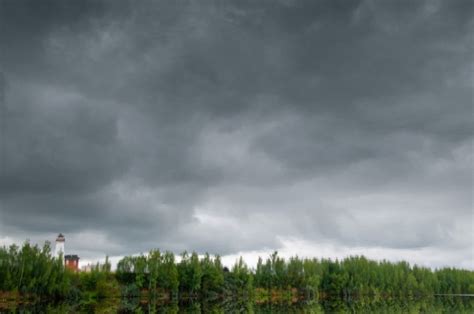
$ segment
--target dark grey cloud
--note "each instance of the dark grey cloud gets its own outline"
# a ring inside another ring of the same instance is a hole
[[[427,248],[436,254],[459,255],[459,265],[466,265],[472,245],[472,134],[473,4],[469,1],[364,1],[226,1],[222,2],[110,1],[0,1],[0,69],[7,80],[2,125],[3,167],[0,180],[0,241],[40,240],[62,231],[69,236],[69,247],[88,258],[109,254],[130,254],[156,247],[168,249],[209,251],[223,254],[281,248],[289,239],[352,248],[398,250],[404,253]],[[448,258],[436,260],[436,265],[453,262]]]

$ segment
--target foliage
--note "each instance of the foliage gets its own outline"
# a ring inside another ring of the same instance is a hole
[[[181,260],[178,265],[179,291],[180,293],[185,294],[191,295],[191,296],[200,291],[201,285],[202,274],[201,265],[197,253],[193,252],[190,257],[187,252],[184,252],[181,257]]]
[[[62,258],[53,258],[51,255],[51,246],[47,241],[41,249],[37,246],[32,246],[29,242],[25,242],[21,248],[13,244],[8,248],[4,247],[0,249],[0,291],[14,291],[19,292],[24,295],[29,294],[53,297],[65,296],[69,293],[72,274],[63,265]]]
[[[118,262],[115,272],[111,272],[111,266],[107,258],[105,263],[94,266],[90,272],[73,272],[64,267],[62,258],[52,258],[50,245],[47,241],[41,249],[26,242],[21,248],[15,245],[0,248],[0,292],[8,292],[12,295],[52,298],[93,300],[121,296],[134,297],[142,295],[175,298],[178,294],[189,297],[226,298],[230,296],[249,297],[255,294],[260,298],[273,298],[277,295],[293,298],[295,294],[309,299],[333,296],[348,299],[355,297],[375,296],[384,298],[393,297],[408,297],[431,296],[437,294],[474,294],[474,271],[446,268],[434,270],[417,266],[412,266],[405,262],[371,261],[362,256],[352,256],[342,260],[318,259],[302,259],[296,256],[286,260],[274,252],[265,260],[259,258],[255,269],[249,268],[241,257],[230,270],[223,266],[220,257],[206,254],[201,258],[194,252],[190,255],[185,251],[177,263],[174,254],[168,251],[163,253],[158,250],[153,250],[146,254],[125,257]]]

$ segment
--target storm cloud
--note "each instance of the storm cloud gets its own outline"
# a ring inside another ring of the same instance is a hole
[[[474,7],[472,1],[141,1],[5,1],[0,1],[0,69],[5,79],[1,126],[2,167],[0,181],[0,245],[29,239],[35,241],[52,240],[58,232],[66,233],[67,249],[89,259],[110,255],[134,254],[158,247],[175,251],[192,250],[228,255],[279,250],[310,256],[365,254],[379,258],[405,259],[433,267],[450,265],[473,268],[473,64]]]

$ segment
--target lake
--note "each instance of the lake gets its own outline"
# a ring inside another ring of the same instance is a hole
[[[157,302],[144,302],[137,299],[110,299],[91,304],[46,303],[30,304],[0,304],[0,313],[75,313],[79,312],[90,313],[474,313],[474,296],[439,296],[435,298],[411,300],[379,300],[361,299],[350,301],[338,299],[304,302],[289,304],[257,304],[253,302],[232,300],[217,302],[208,301],[171,303],[165,304]]]

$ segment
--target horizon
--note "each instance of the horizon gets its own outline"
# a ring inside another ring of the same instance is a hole
[[[175,252],[192,251],[221,255],[228,260],[242,254],[250,266],[257,255],[275,252],[303,257],[343,257],[356,254],[372,259],[401,260],[429,268],[452,267],[474,270],[473,145],[474,135],[473,78],[474,60],[474,1],[299,1],[147,2],[91,0],[0,1],[0,246],[26,241],[41,244],[61,232],[66,235],[66,250],[86,261],[96,261],[107,255],[117,258],[158,248]]]
[[[292,257],[297,257],[305,259],[316,259],[320,260],[327,259],[340,261],[346,258],[361,256],[373,261],[380,262],[387,261],[393,263],[402,262],[406,262],[413,266],[425,267],[434,270],[454,267],[451,265],[441,265],[435,266],[428,264],[419,263],[412,259],[411,261],[397,257],[393,254],[388,256],[379,256],[377,250],[373,251],[368,251],[361,248],[356,249],[350,252],[339,253],[339,254],[331,252],[331,248],[326,248],[319,254],[313,254],[302,256],[298,255],[298,251],[285,246],[282,251],[277,251],[269,249],[257,251],[245,252],[238,252],[234,254],[221,256],[218,252],[211,253],[207,252],[197,252],[193,250],[185,251],[189,253],[196,252],[201,259],[207,254],[220,257],[223,265],[230,269],[241,257],[250,269],[255,269],[259,258],[265,260],[275,252],[278,252],[278,256],[288,260]],[[105,254],[101,257],[90,259],[84,259],[79,256],[79,270],[83,267],[105,263],[107,258],[113,270],[115,270],[118,262],[126,256],[138,256],[142,255],[147,256],[150,251],[157,249],[162,252],[171,251],[175,256],[177,264],[181,259],[181,255],[184,251],[178,252],[171,250],[163,250],[155,247],[143,252],[138,252],[128,255],[122,255],[110,256]],[[51,256],[55,255],[55,241],[46,240],[41,243],[33,243],[27,239],[22,243],[29,243],[40,247],[49,241],[51,248]],[[473,265],[469,264],[466,266],[457,266],[458,269],[473,270]],[[71,252],[65,250],[66,254],[63,256],[70,255],[77,255],[73,248]],[[21,247],[21,243],[9,243],[17,245]],[[8,247],[8,244],[3,245]]]

